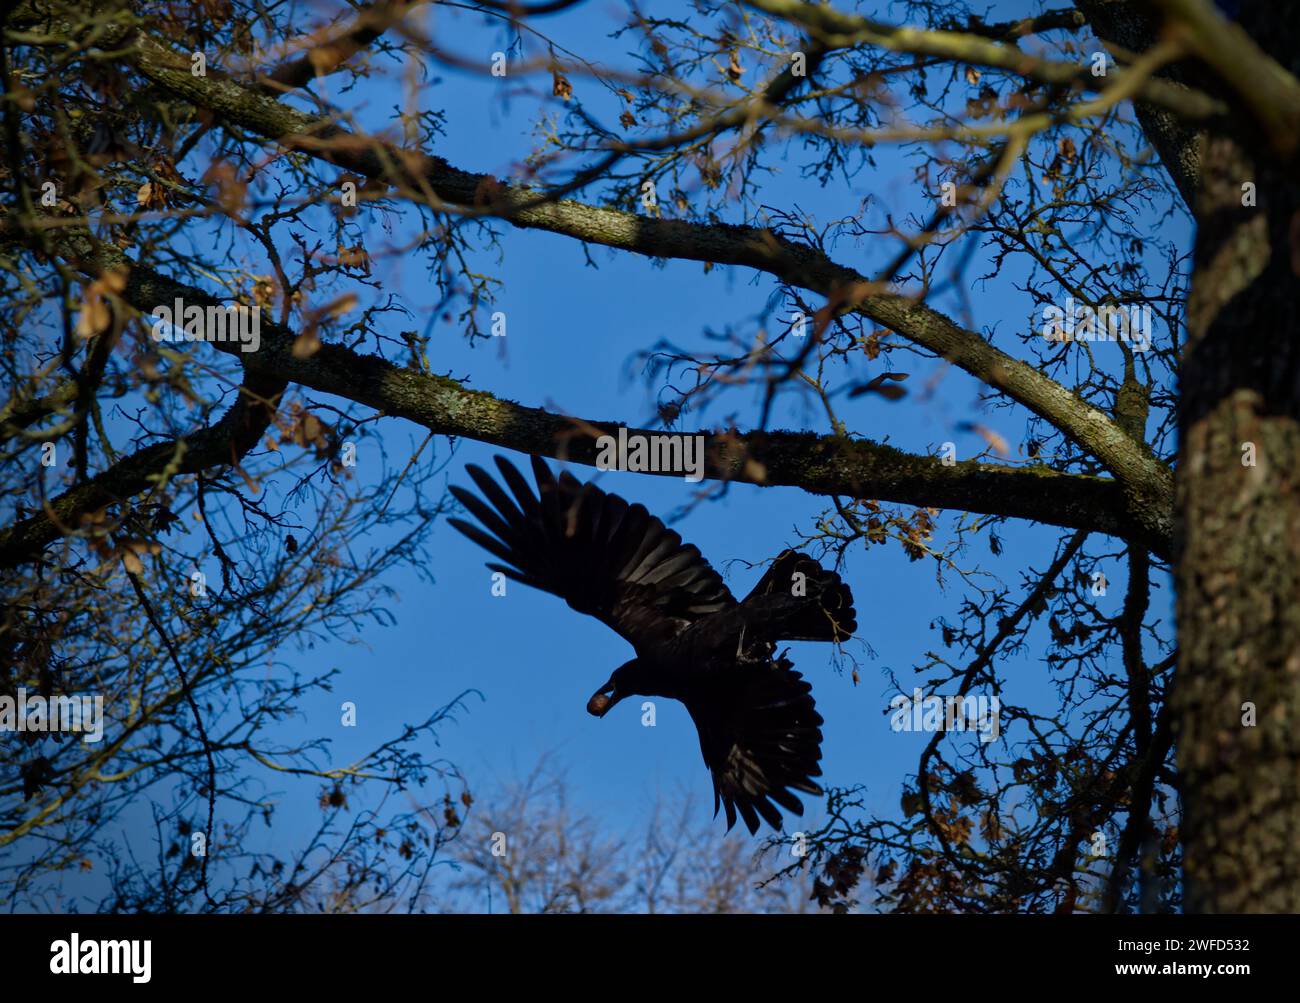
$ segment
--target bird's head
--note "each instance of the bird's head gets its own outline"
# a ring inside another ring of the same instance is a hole
[[[608,680],[590,698],[587,705],[588,712],[597,717],[602,717],[617,703],[627,696],[636,692],[638,670],[640,666],[637,659],[633,659],[616,669]]]

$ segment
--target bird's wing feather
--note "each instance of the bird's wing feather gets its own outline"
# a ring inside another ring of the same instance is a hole
[[[564,471],[557,480],[541,459],[531,459],[538,489],[536,495],[523,476],[504,457],[495,458],[505,489],[477,465],[466,469],[484,498],[454,485],[450,492],[482,525],[451,518],[448,522],[501,561],[487,565],[515,580],[564,598],[572,608],[597,617],[641,650],[664,642],[700,619],[737,604],[724,582],[698,551],[639,504],[631,504],[588,483],[584,485]]]
[[[716,815],[720,807],[725,810],[728,830],[734,825],[738,812],[752,835],[764,819],[777,831],[783,827],[778,805],[799,816],[804,808],[790,790],[820,795],[822,789],[811,779],[820,775],[821,716],[816,710],[810,686],[783,656],[761,664],[740,665],[716,686],[683,699],[699,732],[702,755],[713,776]]]

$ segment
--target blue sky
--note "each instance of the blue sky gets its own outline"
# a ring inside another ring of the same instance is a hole
[[[712,811],[711,789],[693,726],[681,705],[660,700],[656,728],[643,728],[632,701],[598,721],[584,712],[588,695],[633,653],[623,640],[595,620],[574,613],[560,600],[511,583],[506,597],[492,597],[484,552],[442,523],[430,538],[432,585],[407,569],[393,575],[395,627],[368,626],[355,644],[319,644],[305,653],[283,652],[283,661],[302,670],[340,669],[334,690],[303,701],[301,718],[284,724],[284,739],[329,737],[333,763],[344,764],[424,717],[465,689],[478,690],[456,723],[441,729],[439,754],[455,762],[476,792],[528,772],[542,754],[551,753],[567,769],[576,802],[617,830],[636,827],[658,792],[692,791],[704,814]],[[525,404],[635,425],[651,422],[654,403],[643,381],[628,376],[629,358],[661,339],[703,345],[703,331],[745,326],[763,310],[776,284],[749,271],[673,262],[657,267],[645,259],[591,248],[598,269],[587,267],[581,245],[562,237],[503,228],[501,263],[480,262],[504,281],[495,306],[509,317],[506,341],[469,345],[454,324],[434,323],[428,354],[433,369]],[[891,672],[911,688],[911,667],[941,643],[932,621],[955,611],[963,592],[957,577],[940,593],[932,560],[910,561],[896,544],[852,550],[842,572],[856,599],[862,644],[850,643],[862,681],[835,667],[830,645],[791,644],[793,662],[811,682],[824,723],[824,782],[831,786],[865,785],[865,805],[872,814],[897,815],[902,786],[928,736],[894,733],[887,722]],[[982,412],[976,382],[936,362],[906,358],[892,367],[910,372],[913,389],[940,373],[938,393],[891,403],[872,395],[839,403],[851,431],[922,453],[954,440],[963,459],[984,446],[962,423],[983,421],[1016,446],[1024,439],[1024,412]],[[724,499],[696,507],[674,527],[722,572],[733,592],[743,596],[762,572],[739,563],[766,561],[790,543],[827,503],[796,489],[734,485]],[[533,99],[501,100],[502,91],[517,84],[439,68],[441,82],[421,92],[426,106],[446,111],[446,137],[434,151],[464,169],[508,175],[532,148]],[[825,188],[799,177],[797,156],[764,188],[764,203],[800,209],[823,223],[853,213],[868,195],[878,199],[873,212],[928,212],[933,199],[914,182],[914,158],[884,147],[875,152],[877,167]],[[569,48],[627,68],[624,42],[607,38],[622,17],[623,6],[596,2],[536,24]],[[1058,531],[1017,522],[1001,527],[1005,551],[995,558],[981,538],[961,563],[981,566],[1016,586],[1022,568],[1047,565]],[[999,331],[1003,348],[1024,325],[1030,307],[1011,270],[972,290],[977,324]],[[265,780],[278,802],[276,825],[262,837],[285,847],[307,835],[319,818],[317,783]],[[386,293],[397,293],[417,317],[380,320],[392,330],[422,326],[436,295],[417,257],[378,264]],[[685,504],[694,488],[680,480],[607,472],[599,484],[664,515]],[[1053,706],[1056,698],[1038,654],[1042,645],[1004,667],[1017,701]],[[488,60],[500,37],[473,15],[437,14],[457,52]],[[340,100],[377,122],[402,98],[378,76]],[[376,426],[393,463],[401,464],[424,438],[423,429],[388,418]],[[897,250],[881,240],[835,246],[835,258],[869,273]],[[464,464],[489,465],[497,449],[465,441],[447,470],[453,482],[468,485]],[[771,424],[826,432],[825,417],[788,405]],[[410,220],[388,235],[376,216],[362,223],[371,252],[410,234]],[[758,397],[742,391],[727,400],[742,428],[756,420]],[[1122,603],[1122,568],[1113,567],[1108,602],[1116,612]],[[357,728],[340,727],[341,702],[357,703]],[[996,14],[1027,14],[1038,5],[1006,4]],[[856,379],[877,375],[879,363],[855,367]],[[370,476],[363,443],[356,476]],[[575,78],[577,94],[584,99],[596,88]],[[954,517],[945,514],[938,537],[946,540]],[[447,442],[435,441],[435,457],[446,460]],[[1169,608],[1167,588],[1153,608]],[[580,480],[596,472],[576,467]]]
[[[574,613],[560,600],[511,583],[506,597],[492,597],[485,553],[445,525],[433,533],[433,588],[412,577],[391,580],[401,597],[396,628],[368,632],[364,648],[317,648],[312,657],[334,660],[343,673],[335,694],[308,705],[308,720],[329,729],[342,699],[358,699],[361,722],[355,732],[340,732],[334,753],[341,761],[467,687],[483,693],[456,725],[441,732],[442,750],[477,786],[528,771],[539,755],[552,750],[569,771],[576,799],[617,827],[635,825],[657,793],[688,785],[711,810],[710,785],[691,722],[681,705],[661,700],[656,728],[643,728],[630,702],[598,721],[584,713],[586,697],[632,652],[624,641],[595,620]],[[592,248],[599,270],[586,267],[581,246],[557,235],[506,230],[498,304],[509,319],[504,355],[493,342],[470,348],[454,326],[436,324],[429,352],[432,366],[506,398],[580,415],[645,425],[654,411],[644,382],[627,379],[628,358],[662,338],[700,344],[702,331],[741,324],[761,311],[775,284],[750,272],[673,261],[657,269],[643,258]],[[947,596],[937,591],[933,561],[909,561],[896,545],[853,551],[843,572],[857,598],[860,632],[876,653],[849,646],[860,664],[861,684],[834,668],[829,645],[793,644],[794,663],[811,681],[825,723],[824,776],[829,785],[866,784],[866,804],[872,811],[896,815],[903,782],[928,736],[893,733],[888,726],[889,671],[909,681],[911,666],[939,643],[931,621],[954,610],[962,587],[953,577]],[[761,573],[729,562],[760,562],[780,552],[825,504],[796,489],[734,485],[725,499],[697,507],[676,528],[722,571],[734,593],[744,595]],[[984,420],[1017,445],[1023,416],[982,415],[974,381],[944,366],[940,391],[928,402],[889,403],[870,395],[841,405],[852,430],[921,452],[953,439],[964,457],[984,444],[960,424]],[[506,174],[531,149],[531,101],[516,100],[517,116],[502,108],[499,82],[447,70],[427,100],[447,110],[447,140],[435,151],[462,168]],[[763,194],[768,205],[797,206],[824,222],[852,212],[868,194],[884,198],[892,209],[926,209],[908,163],[893,149],[876,153],[879,168],[825,189],[799,179],[796,161]],[[622,44],[604,38],[619,10],[595,4],[538,25],[573,50],[621,65]],[[995,560],[980,541],[970,558],[1015,584],[1025,563],[1047,564],[1055,531],[1013,522],[1003,528],[1006,550]],[[677,480],[608,472],[600,484],[665,515],[687,501],[692,487]],[[1023,329],[1026,306],[1008,274],[977,290],[977,321],[1008,331]],[[1019,700],[1055,702],[1041,662],[1031,656],[1009,671]],[[423,432],[391,420],[380,427],[393,457],[411,452]],[[490,464],[495,448],[463,441],[451,469],[453,481],[467,485],[464,463]],[[895,249],[839,246],[836,258],[867,270]],[[825,420],[790,407],[772,424],[826,431]],[[757,416],[756,396],[729,401],[744,424]],[[940,366],[924,362],[907,366],[919,388]],[[457,52],[481,53],[471,32],[457,32]],[[1123,570],[1113,568],[1110,602],[1119,610]],[[418,288],[422,271],[412,263],[401,281]],[[303,792],[305,810],[314,810],[311,792]],[[577,467],[581,480],[595,472]]]

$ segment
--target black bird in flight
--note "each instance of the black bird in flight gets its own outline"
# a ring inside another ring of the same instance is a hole
[[[512,579],[559,596],[575,610],[595,616],[630,642],[638,656],[620,666],[589,700],[587,710],[599,718],[631,694],[680,700],[697,726],[703,757],[712,774],[716,814],[724,807],[729,831],[739,814],[753,835],[763,819],[779,831],[783,820],[776,804],[799,816],[804,808],[792,790],[819,795],[821,723],[808,683],[776,649],[778,640],[844,641],[857,629],[851,592],[838,576],[802,553],[783,551],[744,600],[739,603],[699,551],[644,508],[562,472],[557,480],[543,461],[532,457],[538,495],[514,466],[498,455],[496,463],[508,492],[477,465],[466,469],[488,502],[454,485],[451,493],[485,528],[454,518],[449,523],[502,561],[486,565]]]

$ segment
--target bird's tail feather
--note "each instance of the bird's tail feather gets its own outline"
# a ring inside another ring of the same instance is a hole
[[[836,572],[825,569],[814,559],[802,553],[786,549],[770,566],[743,604],[761,623],[765,634],[773,639],[841,642],[848,639],[857,629],[852,593]]]

